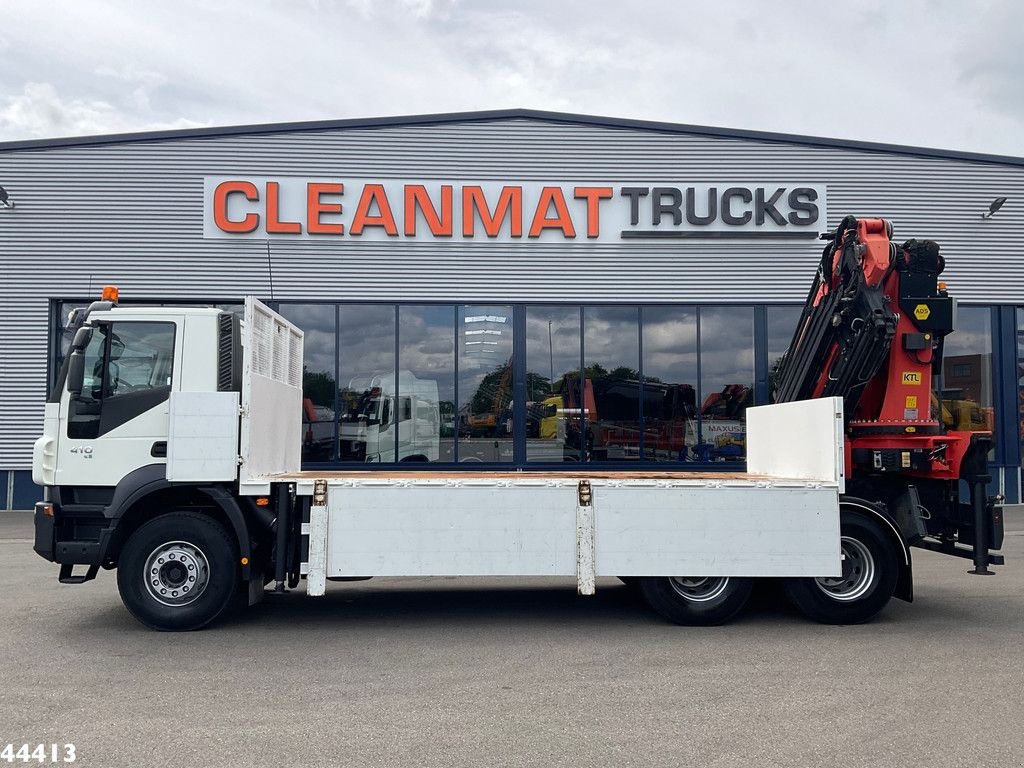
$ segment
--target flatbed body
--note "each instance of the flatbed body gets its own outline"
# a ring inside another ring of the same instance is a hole
[[[323,594],[324,579],[375,576],[578,576],[580,593],[590,594],[597,576],[650,576],[674,573],[713,576],[826,576],[840,573],[838,487],[836,483],[754,475],[671,472],[621,476],[585,472],[573,473],[331,473],[323,477],[305,473],[287,476],[299,496],[322,501],[311,505],[303,533],[309,537],[309,555],[303,567],[310,595]]]
[[[827,576],[841,573],[838,508],[842,477],[790,477],[771,472],[648,471],[619,473],[581,467],[562,471],[307,471],[278,473],[265,478],[273,486],[283,483],[293,487],[304,514],[305,557],[301,566],[309,595],[323,595],[328,579],[392,576],[577,576],[579,593],[592,594],[597,576],[654,576],[672,572],[708,576]],[[826,417],[832,416],[818,403],[813,405]]]

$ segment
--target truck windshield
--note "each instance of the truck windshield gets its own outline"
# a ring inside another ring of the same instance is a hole
[[[378,425],[380,421],[381,401],[380,397],[366,393],[360,400],[357,415],[358,420],[365,420],[367,426]]]

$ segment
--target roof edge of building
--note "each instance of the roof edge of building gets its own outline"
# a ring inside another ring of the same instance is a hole
[[[510,109],[342,119],[179,129],[0,142],[0,152],[49,149],[145,142],[157,142],[187,139],[219,138],[233,136],[382,128],[452,123],[483,122],[518,119],[593,126],[614,129],[628,129],[674,134],[685,134],[807,146],[925,157],[1017,166],[1024,166],[1024,157],[1020,157],[914,146],[751,130],[723,128],[657,121],[599,116],[517,108]]]

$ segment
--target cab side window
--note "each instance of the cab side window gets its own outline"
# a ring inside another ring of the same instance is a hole
[[[68,437],[86,439],[99,437],[167,400],[170,394],[173,370],[175,324],[166,322],[123,322],[99,325],[85,349],[85,372],[84,385],[80,395],[72,395],[69,413]]]

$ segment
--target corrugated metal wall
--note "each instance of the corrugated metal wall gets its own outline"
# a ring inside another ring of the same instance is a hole
[[[1024,167],[894,153],[528,119],[380,127],[7,150],[0,144],[0,180],[18,207],[0,211],[0,263],[6,296],[0,319],[0,468],[23,469],[30,465],[30,443],[39,430],[45,394],[48,298],[91,296],[109,281],[133,298],[236,299],[248,293],[270,298],[267,246],[263,241],[203,240],[203,176],[227,175],[523,181],[692,183],[765,181],[822,183],[828,186],[829,227],[847,213],[883,216],[895,221],[897,238],[927,237],[941,241],[949,266],[945,278],[960,301],[988,303],[1024,302]],[[814,241],[627,241],[611,244],[545,244],[362,242],[272,242],[274,297],[278,299],[451,300],[466,301],[801,302],[820,250]],[[995,218],[982,222],[980,215],[997,195],[1010,199]]]

